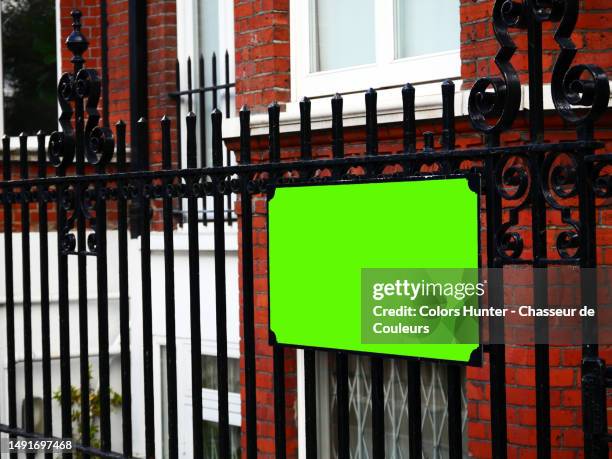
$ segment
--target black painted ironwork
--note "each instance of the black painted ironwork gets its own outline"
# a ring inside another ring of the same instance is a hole
[[[222,94],[225,102],[225,117],[229,118],[231,114],[230,106],[235,89],[235,81],[230,81],[230,52],[226,50],[223,59],[223,67],[224,83],[218,83],[219,66],[217,62],[217,56],[214,51],[210,58],[211,85],[206,86],[206,60],[203,54],[200,54],[197,60],[197,86],[193,84],[194,74],[192,62],[192,58],[188,57],[183,68],[187,77],[187,88],[182,88],[181,83],[182,66],[178,58],[176,62],[176,89],[167,95],[175,100],[176,106],[177,119],[181,120],[181,112],[186,96],[187,100],[187,111],[199,114],[197,120],[199,159],[198,163],[199,167],[206,167],[210,161],[207,157],[207,148],[214,149],[213,139],[214,131],[209,136],[205,113],[209,94],[213,111],[219,109],[218,104],[219,94]],[[182,147],[183,130],[182,123],[177,123],[176,129],[177,155],[178,169],[182,167]],[[224,217],[230,226],[236,219],[231,196],[227,195],[225,203]],[[207,200],[202,200],[202,208],[198,213],[200,219],[205,226],[211,221],[210,214],[214,214],[214,210],[207,209]],[[175,214],[180,224],[184,221],[186,213],[183,209],[183,202],[178,199]],[[230,151],[227,151],[225,157],[221,161],[230,166],[231,158]],[[194,96],[197,97],[197,107],[194,106]]]
[[[141,156],[140,149],[146,147],[140,143],[140,138],[136,135],[138,119],[148,118],[148,41],[147,37],[148,23],[147,4],[146,0],[128,0],[128,23],[129,45],[129,78],[130,110],[130,148],[135,158]],[[131,170],[139,170],[139,161],[130,161]],[[142,139],[148,143],[147,135]],[[140,212],[137,208],[133,212]],[[101,46],[105,45],[102,40]]]
[[[571,65],[576,52],[570,38],[578,13],[578,0],[560,2],[496,0],[492,23],[501,48],[495,59],[501,76],[477,80],[469,95],[469,120],[486,137],[484,146],[460,150],[455,143],[454,84],[442,82],[442,139],[438,149],[432,132],[423,133],[423,147],[418,150],[415,117],[415,88],[408,83],[401,91],[403,106],[403,149],[393,154],[380,154],[375,90],[365,91],[365,147],[362,155],[345,156],[341,95],[331,99],[332,127],[329,137],[330,158],[313,158],[310,100],[300,101],[300,159],[292,162],[281,161],[280,105],[269,105],[269,161],[254,162],[251,156],[250,112],[246,106],[240,110],[240,164],[223,164],[221,129],[223,115],[216,106],[212,114],[212,165],[197,161],[197,123],[203,120],[190,111],[186,118],[187,167],[172,168],[171,121],[164,116],[159,125],[162,135],[162,170],[149,171],[147,148],[148,121],[138,120],[135,133],[140,147],[133,160],[139,165],[128,172],[124,122],[115,126],[116,135],[99,123],[100,82],[95,71],[85,68],[82,56],[89,44],[81,32],[80,12],[73,12],[74,30],[67,41],[75,68],[61,77],[58,87],[61,131],[52,133],[46,149],[42,132],[38,136],[38,177],[29,177],[26,136],[20,138],[20,176],[12,175],[10,138],[3,138],[3,173],[0,198],[4,211],[4,241],[6,308],[8,420],[0,420],[0,431],[15,437],[34,438],[51,437],[54,432],[50,412],[51,395],[49,282],[48,207],[56,206],[61,392],[61,436],[72,437],[69,284],[78,283],[81,391],[89,393],[89,368],[86,258],[95,256],[98,305],[101,445],[95,449],[86,434],[76,448],[86,456],[132,457],[132,424],[135,419],[144,419],[146,457],[155,457],[155,438],[151,237],[153,208],[162,208],[167,349],[168,432],[170,457],[178,457],[177,384],[172,200],[187,200],[193,420],[193,456],[203,456],[201,380],[201,295],[199,280],[198,204],[212,197],[215,244],[215,282],[219,408],[219,455],[230,457],[224,224],[228,224],[225,203],[233,194],[241,197],[241,273],[243,308],[246,457],[257,458],[257,414],[253,214],[252,197],[283,181],[304,182],[332,180],[358,182],[365,177],[407,177],[477,169],[483,176],[485,202],[487,266],[493,268],[522,264],[543,268],[560,264],[592,268],[596,266],[596,199],[611,198],[610,177],[612,154],[596,154],[604,145],[593,138],[593,125],[608,105],[609,85],[605,73],[595,65]],[[606,394],[611,372],[599,355],[596,318],[584,318],[582,370],[584,458],[601,459],[609,456]],[[109,203],[117,208],[123,452],[112,452],[109,419],[108,302],[107,283],[108,257],[106,242]],[[144,413],[132,413],[131,396],[129,265],[127,241],[128,205],[138,203],[142,300]],[[44,434],[35,433],[32,424],[32,357],[31,274],[34,260],[29,258],[31,204],[37,205],[40,225],[41,316],[44,419]],[[557,114],[576,128],[576,140],[545,144],[542,74],[542,23],[558,23],[555,38],[561,49],[552,73],[551,92]],[[506,345],[494,344],[487,346],[490,373],[492,458],[507,458]],[[25,423],[22,429],[17,423],[15,312],[15,290],[13,274],[13,214],[20,209],[21,241],[23,257]],[[529,47],[529,144],[500,146],[500,134],[512,127],[520,102],[520,82],[510,60],[517,49],[510,35],[514,30],[527,30]],[[537,443],[538,458],[551,458],[549,348],[541,343],[535,347]],[[335,353],[336,369],[338,458],[350,457],[349,353]],[[448,398],[448,441],[451,457],[462,456],[461,368],[449,363],[446,371]],[[304,350],[306,457],[317,457],[316,355],[313,350]],[[373,455],[385,456],[384,358],[371,358]],[[421,362],[408,360],[409,454],[418,458],[423,452],[421,424]],[[282,458],[286,453],[285,350],[275,343],[273,350],[276,456]],[[596,307],[596,280],[583,269],[581,280],[582,304]],[[497,269],[489,276],[490,304],[503,304],[504,275]],[[553,247],[547,240],[547,215],[558,212],[566,228],[559,233]],[[531,213],[532,256],[526,252],[526,234],[517,229],[521,213]],[[504,333],[503,318],[491,317],[489,331],[501,337]],[[81,428],[90,422],[88,397],[81,397]],[[68,257],[76,257],[80,273],[76,280],[68,277]],[[544,318],[534,324],[536,336],[547,336],[548,324]],[[202,95],[210,89],[177,90],[174,97]],[[534,290],[534,305],[546,304],[546,288]],[[46,176],[47,165],[56,167],[56,176]],[[200,144],[206,142],[206,131],[200,130]]]

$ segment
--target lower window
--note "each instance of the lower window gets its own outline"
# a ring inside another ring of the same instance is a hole
[[[421,416],[423,457],[434,459],[448,457],[447,400],[447,387],[446,366],[433,363],[421,363]],[[408,372],[405,360],[385,359],[384,365],[385,421],[385,450],[387,457],[398,458],[409,458],[408,445]],[[372,413],[371,398],[371,381],[370,358],[365,356],[349,355],[349,397],[350,453],[351,458],[368,458],[373,456],[371,420]],[[338,458],[337,445],[337,405],[335,353],[318,352],[317,357],[317,388],[318,410],[317,417],[319,457],[325,459]],[[462,383],[462,428],[465,447],[467,438],[466,424],[467,418],[465,388]],[[465,382],[465,372],[462,371],[462,381]]]
[[[221,457],[219,453],[218,396],[218,364],[217,357],[213,355],[202,355],[202,392],[203,402],[202,425],[204,452],[204,457],[215,459]],[[239,358],[229,357],[227,361],[228,369],[228,404],[230,447],[230,458],[235,459],[241,459],[241,440],[240,389],[240,371]]]
[[[202,411],[201,424],[203,440],[204,457],[213,459],[220,458],[218,437],[219,433],[218,364],[216,355],[204,354],[201,359],[202,369],[201,381],[202,393]],[[228,382],[228,403],[230,450],[230,459],[241,459],[241,419],[240,382],[240,359],[236,356],[227,358]],[[191,421],[192,417],[192,401],[190,391],[190,381],[182,380],[179,376],[178,381],[177,407],[179,420],[186,419],[189,426],[186,431],[179,431],[179,448],[184,449],[179,453],[186,456],[191,455],[192,435]],[[169,457],[168,406],[167,387],[167,373],[166,346],[161,346],[161,384],[163,459]],[[187,361],[180,360],[177,364],[179,373],[181,364],[190,365]]]

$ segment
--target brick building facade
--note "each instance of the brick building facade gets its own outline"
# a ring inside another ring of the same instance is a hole
[[[253,159],[264,160],[267,156],[266,106],[273,101],[282,103],[282,160],[295,159],[299,153],[298,124],[291,114],[297,100],[292,93],[292,24],[289,0],[236,0],[233,7],[235,44],[236,110],[246,103],[258,115],[254,115]],[[177,24],[176,4],[173,0],[151,0],[147,2],[148,40],[148,107],[150,123],[150,162],[153,168],[160,166],[160,130],[155,122],[167,113],[174,121],[176,114],[174,101],[167,96],[175,87],[175,64],[177,56]],[[258,447],[259,457],[274,457],[274,427],[272,353],[267,334],[267,290],[265,197],[255,199],[255,259]],[[550,354],[551,409],[553,458],[582,458],[580,368],[581,350],[577,348],[552,348]],[[508,458],[536,458],[534,353],[532,348],[511,347],[506,352],[507,370]],[[460,52],[461,64],[456,100],[465,100],[466,93],[477,78],[497,74],[493,59],[499,47],[494,37],[490,18],[494,1],[488,0],[461,0],[459,17],[461,24]],[[128,1],[108,0],[109,116],[112,124],[120,119],[129,123]],[[580,16],[572,38],[579,49],[577,61],[599,65],[610,74],[612,67],[610,48],[612,41],[612,5],[606,0],[581,0]],[[466,374],[467,416],[467,448],[474,457],[491,457],[489,370],[486,360],[483,368],[468,368]],[[69,12],[75,6],[82,10],[86,24],[84,31],[91,44],[86,56],[89,67],[101,68],[99,4],[90,0],[60,1],[62,36],[67,36],[71,27]],[[298,457],[296,352],[288,349],[285,353],[288,457]],[[612,209],[603,206],[598,212],[598,263],[612,265]],[[402,135],[400,122],[391,114],[379,122],[380,153],[401,151]],[[313,156],[330,157],[330,111],[322,107],[313,136]],[[545,90],[545,108],[551,110],[546,117],[546,141],[574,139],[576,134],[552,110]],[[417,112],[417,148],[422,148],[423,132],[434,131],[437,146],[440,135],[439,106]],[[355,121],[345,127],[346,155],[362,153],[365,140],[362,117],[357,113]],[[460,104],[457,128],[457,145],[462,148],[480,145],[483,139],[469,125],[464,106]],[[548,84],[558,47],[554,40],[555,24],[544,22],[544,82]],[[528,141],[528,109],[523,108],[513,129],[502,136],[502,145],[510,145]],[[527,83],[527,33],[519,32],[514,35],[518,50],[512,62],[520,74],[522,83]],[[596,136],[612,148],[612,118],[608,112],[598,124]],[[224,130],[227,147],[239,154],[236,119],[231,119]],[[530,218],[525,214],[519,223],[519,230],[526,234],[525,256],[530,254]],[[561,222],[551,212],[549,224],[551,244]],[[531,294],[528,290],[514,289],[510,301],[520,301],[520,296]],[[396,99],[401,100],[399,85],[392,90]],[[63,67],[69,68],[69,56],[64,54]],[[378,90],[378,81],[369,84]]]

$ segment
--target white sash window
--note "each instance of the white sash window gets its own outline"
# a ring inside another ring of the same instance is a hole
[[[402,85],[407,82],[422,83],[460,77],[460,33],[459,0],[439,0],[427,2],[412,0],[292,0],[290,4],[291,59],[292,95],[294,101],[304,96],[313,97],[364,90],[370,87],[382,88]]]

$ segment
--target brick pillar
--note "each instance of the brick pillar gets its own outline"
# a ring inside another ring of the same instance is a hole
[[[161,139],[160,120],[165,114],[171,118],[174,138],[177,124],[176,115],[176,104],[167,94],[176,89],[175,76],[175,66],[177,55],[176,4],[174,0],[149,0],[147,8],[148,20],[147,34],[148,38],[148,106],[149,120],[150,162],[152,170],[161,168]]]
[[[236,102],[238,109],[244,104],[249,105],[254,112],[264,111],[266,106],[273,101],[286,102],[290,100],[290,73],[289,16],[289,0],[238,0],[235,4],[234,14],[235,18],[236,80]]]
[[[236,101],[237,109],[247,103],[253,112],[265,112],[268,104],[274,101],[288,102],[290,98],[289,0],[237,0],[234,6],[236,63]],[[257,434],[258,457],[272,459],[275,453],[274,436],[274,414],[272,349],[268,344],[267,236],[266,231],[265,199],[257,196],[253,201],[254,211],[255,321],[256,354]],[[295,351],[287,350],[285,354],[286,388],[287,452],[289,457],[297,457],[296,365]],[[246,423],[243,415],[242,430],[243,456],[246,450]],[[244,416],[246,394],[242,383],[242,411]],[[244,359],[241,358],[241,379],[244,384]],[[262,156],[264,151],[253,151],[253,159]],[[254,150],[261,149],[260,145],[253,145]],[[241,300],[241,323],[243,305]],[[244,349],[241,340],[241,355]],[[240,212],[239,204],[236,212]]]

